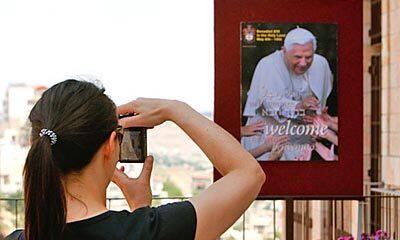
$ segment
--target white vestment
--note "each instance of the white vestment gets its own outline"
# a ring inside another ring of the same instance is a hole
[[[283,50],[278,50],[260,60],[254,72],[250,88],[247,94],[248,96],[242,115],[248,117],[246,125],[254,123],[260,119],[266,120],[267,126],[283,124],[290,119],[295,120],[299,115],[294,114],[296,104],[306,97],[313,96],[317,98],[320,102],[320,111],[325,107],[327,99],[332,89],[333,77],[328,63],[326,59],[320,55],[314,54],[313,61],[310,67],[304,74],[298,75],[291,72],[284,61]],[[253,149],[261,145],[265,141],[266,133],[261,136],[242,137],[241,141],[244,148],[248,150]],[[293,160],[299,153],[299,151],[291,150],[285,150],[280,160]],[[307,136],[298,136],[290,136],[292,143],[300,144],[306,141]],[[262,109],[274,112],[279,112],[280,114],[276,116],[262,116]],[[269,153],[265,153],[257,158],[259,160],[267,160]]]

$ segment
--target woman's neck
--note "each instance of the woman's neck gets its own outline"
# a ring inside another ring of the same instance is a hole
[[[68,176],[65,182],[65,193],[67,209],[67,223],[69,222],[81,220],[85,219],[101,214],[108,210],[106,207],[106,188],[108,184],[100,182],[99,179],[105,179],[92,172],[88,169],[81,174],[72,176]]]

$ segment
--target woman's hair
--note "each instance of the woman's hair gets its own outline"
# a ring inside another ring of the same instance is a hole
[[[25,223],[25,236],[27,240],[51,239],[62,239],[62,235],[66,222],[66,202],[65,191],[62,177],[70,173],[77,173],[89,164],[94,155],[117,127],[118,123],[115,104],[104,94],[104,90],[89,82],[73,80],[67,80],[53,86],[46,90],[30,112],[29,119],[32,125],[31,137],[32,145],[29,151],[23,171],[24,179]],[[52,144],[52,139],[46,135],[39,136],[42,129],[49,129],[57,135],[56,143]]]

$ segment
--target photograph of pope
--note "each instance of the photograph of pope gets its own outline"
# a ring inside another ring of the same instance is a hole
[[[281,47],[266,56],[262,57],[257,63],[251,78],[250,86],[247,92],[247,97],[242,110],[242,117],[246,119],[241,129],[241,143],[257,160],[266,160],[273,161],[279,160],[300,161],[319,160],[330,161],[337,160],[338,142],[338,118],[329,112],[328,99],[334,89],[334,76],[327,58],[317,53],[318,39],[312,32],[304,27],[296,26],[288,31],[282,39]],[[246,23],[243,27],[242,52],[252,48],[252,52],[260,45],[267,49],[270,42],[274,42],[275,46],[280,40],[276,35],[257,34],[262,33],[276,32],[261,29],[262,25],[255,26]],[[248,29],[256,29],[252,31],[256,36],[251,37]],[[333,102],[333,108],[337,108],[337,98]],[[259,36],[266,36],[264,39]]]

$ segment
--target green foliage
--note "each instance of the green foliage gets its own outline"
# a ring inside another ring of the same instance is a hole
[[[1,194],[2,198],[8,199],[6,200],[2,200],[1,203],[2,210],[11,213],[13,217],[13,223],[18,224],[14,227],[17,228],[23,228],[24,222],[25,213],[23,197],[23,193],[20,189],[19,191],[12,193],[7,194],[3,193]],[[1,230],[5,228],[5,226],[0,226]],[[16,219],[15,217],[17,214],[18,218]]]
[[[173,182],[168,179],[164,182],[163,189],[163,191],[166,191],[170,197],[173,196],[182,196],[182,192],[181,191]]]
[[[7,194],[5,194],[5,198],[8,198],[11,199],[6,202],[6,210],[13,213],[16,211],[16,207],[19,215],[21,211],[23,212],[24,207],[23,196],[23,192],[19,190],[19,191],[13,193]],[[12,199],[17,199],[15,200],[10,200]],[[16,205],[17,203],[17,207]]]

